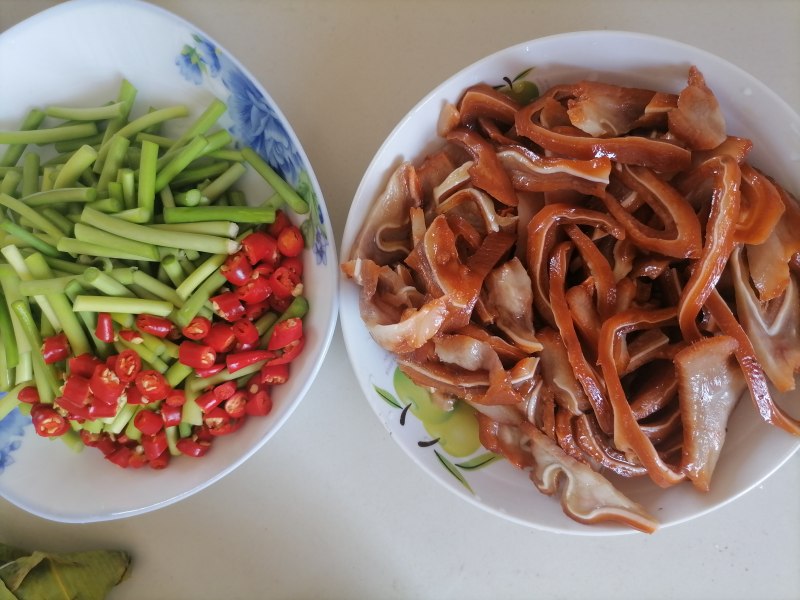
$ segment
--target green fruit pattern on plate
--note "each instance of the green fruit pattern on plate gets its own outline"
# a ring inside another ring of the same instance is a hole
[[[521,72],[512,79],[504,77],[505,84],[494,86],[496,90],[500,91],[522,105],[526,105],[538,97],[539,91],[535,83],[526,79],[527,75],[533,70],[533,66]]]
[[[466,478],[466,473],[489,465],[503,457],[491,452],[478,452],[483,449],[479,440],[478,425],[474,409],[464,402],[457,401],[453,409],[448,411],[441,408],[434,403],[428,390],[413,383],[399,368],[395,368],[393,379],[394,394],[377,386],[373,386],[375,390],[384,401],[400,411],[398,416],[401,425],[405,425],[409,413],[420,421],[430,438],[417,441],[419,448],[431,448],[442,466],[468,490],[474,494],[473,490]]]

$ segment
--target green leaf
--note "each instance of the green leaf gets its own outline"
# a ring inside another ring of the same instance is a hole
[[[316,203],[316,198],[309,174],[304,170],[299,173],[297,185],[295,187],[296,192],[311,206]]]
[[[313,247],[315,234],[314,226],[310,218],[308,218],[301,223],[300,228],[302,235],[303,235],[305,247],[308,248]]]
[[[29,554],[29,552],[6,544],[0,544],[0,565],[4,565],[7,563]]]
[[[474,491],[464,477],[454,465],[446,458],[441,454],[438,451],[434,450],[435,454],[444,467],[471,493],[474,495]]]
[[[18,600],[17,596],[14,595],[6,586],[4,582],[0,579],[0,600]]]
[[[398,401],[390,392],[375,385],[373,385],[375,390],[382,399],[392,406],[398,409],[403,409],[402,405]]]
[[[0,574],[3,584],[0,588],[0,600],[13,598],[17,600],[38,600],[44,598],[56,600],[103,600],[111,589],[127,577],[129,571],[130,557],[127,553],[120,551],[89,551],[57,554],[36,551],[26,555],[20,556],[0,567]],[[7,547],[2,550],[8,553]]]
[[[533,66],[524,70],[514,77],[512,81],[517,81],[522,79],[526,77],[534,68]]]
[[[488,452],[473,458],[467,461],[455,464],[457,467],[467,470],[476,470],[484,467],[494,462],[503,458],[501,455],[490,452]]]
[[[36,551],[29,555],[20,557],[2,568],[2,576],[4,581],[11,590],[16,591],[22,584],[24,580],[32,570],[40,564],[47,556],[43,553]]]

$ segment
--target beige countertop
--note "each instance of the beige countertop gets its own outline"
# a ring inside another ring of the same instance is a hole
[[[0,500],[0,540],[24,547],[69,550],[105,547],[127,549],[134,557],[132,576],[112,592],[112,599],[255,598],[578,598],[785,599],[800,598],[800,457],[796,456],[761,486],[712,514],[649,536],[575,537],[542,532],[501,520],[453,496],[409,460],[377,421],[356,381],[338,328],[327,358],[312,389],[283,429],[244,465],[204,491],[166,509],[120,521],[70,526],[41,520]],[[592,29],[622,29],[666,36],[715,53],[758,77],[796,108],[800,107],[800,3],[796,0],[528,0],[458,1],[280,0],[157,0],[157,4],[196,24],[238,58],[264,85],[292,123],[316,171],[339,241],[355,189],[374,152],[401,117],[437,83],[484,55],[519,42],[554,33]],[[0,31],[57,2],[45,0],[1,0]]]

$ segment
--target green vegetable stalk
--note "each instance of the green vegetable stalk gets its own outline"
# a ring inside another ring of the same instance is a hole
[[[273,222],[280,205],[305,214],[309,209],[306,203],[254,150],[233,148],[230,132],[214,127],[227,106],[216,99],[174,138],[163,134],[171,128],[161,126],[189,115],[185,104],[152,109],[137,118],[131,116],[137,90],[129,81],[123,81],[115,101],[84,108],[56,104],[29,112],[17,131],[0,131],[0,145],[8,145],[0,160],[0,391],[8,392],[0,402],[0,419],[16,407],[25,412],[31,405],[19,402],[18,393],[24,386],[35,385],[42,403],[51,404],[62,394],[68,368],[62,357],[45,364],[42,343],[62,331],[68,343],[67,357],[90,353],[102,359],[133,350],[145,369],[163,373],[169,386],[183,389],[187,397],[180,424],[166,427],[168,451],[173,456],[204,422],[204,414],[196,400],[209,385],[232,380],[241,385],[262,367],[266,359],[232,373],[225,369],[201,379],[200,370],[187,366],[180,330],[199,315],[216,320],[210,298],[233,287],[220,268],[255,227]],[[58,597],[100,597],[126,574],[129,558],[123,553],[78,553],[64,556],[14,551],[4,561],[0,550],[0,598],[50,598],[49,575],[59,579]],[[70,448],[83,449],[82,432],[100,435],[125,433],[130,441],[147,440],[133,419],[142,411],[160,411],[158,401],[143,408],[120,395],[114,409],[89,418],[72,419],[60,437]],[[264,179],[274,200],[252,207],[237,185],[251,168]],[[297,298],[283,314],[268,312],[255,323],[263,345],[278,322],[293,316],[303,317],[309,308],[304,298]],[[116,559],[111,577],[91,563],[96,558],[100,564]],[[42,159],[33,146],[51,145],[47,152],[54,157]],[[166,329],[147,329],[148,318],[162,326],[166,318]]]

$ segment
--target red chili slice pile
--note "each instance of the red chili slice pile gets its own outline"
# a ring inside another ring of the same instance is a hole
[[[230,255],[219,271],[230,284],[210,299],[215,314],[212,320],[199,315],[180,330],[169,318],[146,314],[137,315],[134,328],[116,328],[110,313],[98,313],[95,336],[109,344],[119,339],[136,344],[143,343],[142,333],[169,340],[178,346],[178,361],[191,368],[200,379],[210,377],[226,369],[231,374],[259,363],[264,365],[251,377],[224,381],[202,391],[195,401],[203,414],[202,425],[192,425],[191,434],[179,438],[174,444],[183,455],[201,457],[207,453],[214,438],[236,432],[249,416],[266,416],[272,409],[271,387],[287,382],[291,363],[304,348],[303,319],[283,314],[302,291],[302,253],[304,242],[300,230],[279,210],[275,222],[244,237],[240,251]],[[138,352],[128,348],[103,360],[91,354],[72,356],[66,336],[59,334],[43,339],[42,353],[46,363],[65,363],[64,384],[54,404],[43,404],[34,385],[20,391],[19,400],[32,405],[31,414],[36,433],[47,438],[63,435],[71,428],[71,423],[116,417],[122,402],[147,407],[136,411],[132,424],[142,435],[138,440],[125,435],[79,429],[83,444],[100,449],[108,460],[121,467],[164,469],[171,459],[166,428],[180,426],[187,395],[182,387],[172,388],[163,374],[143,363]],[[269,310],[281,314],[264,345],[255,322]]]

